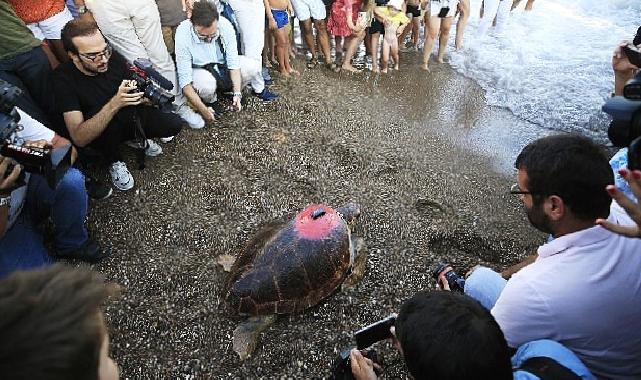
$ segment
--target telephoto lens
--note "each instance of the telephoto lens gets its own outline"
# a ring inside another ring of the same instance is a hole
[[[443,275],[448,283],[450,290],[455,292],[464,293],[465,279],[459,275],[453,270],[449,270]],[[432,274],[433,278],[438,281],[439,276],[449,268],[453,267],[449,263],[439,262],[436,267]]]

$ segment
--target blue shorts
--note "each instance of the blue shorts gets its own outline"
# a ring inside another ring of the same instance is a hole
[[[289,15],[287,11],[283,10],[271,9],[272,15],[276,22],[278,30],[288,25],[289,23]]]

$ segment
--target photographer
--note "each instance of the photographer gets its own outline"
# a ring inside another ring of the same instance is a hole
[[[527,342],[540,339],[553,339],[571,349],[597,377],[628,379],[641,377],[641,334],[641,281],[638,270],[641,265],[641,241],[614,234],[595,224],[598,219],[606,219],[611,223],[629,225],[631,220],[612,205],[611,199],[605,189],[613,184],[612,171],[601,149],[583,136],[557,135],[536,140],[525,147],[516,160],[517,182],[510,192],[518,196],[532,225],[541,231],[552,235],[554,239],[539,247],[537,259],[506,281],[497,273],[482,267],[473,271],[465,283],[465,293],[476,299],[489,309],[501,328],[510,347],[515,348]]]
[[[67,129],[74,144],[82,148],[90,148],[98,153],[110,166],[110,172],[113,184],[118,190],[130,190],[134,185],[134,181],[119,151],[120,143],[135,139],[142,140],[147,139],[145,152],[147,156],[156,156],[163,151],[151,138],[176,136],[184,123],[179,116],[171,113],[166,113],[152,106],[132,80],[132,73],[123,57],[115,51],[103,37],[96,23],[80,19],[68,22],[62,32],[62,39],[71,61],[60,65],[54,73],[54,83],[58,110],[62,112]],[[140,121],[140,129],[136,120]]]
[[[574,354],[556,342],[548,340],[541,340],[528,343],[520,347],[510,360],[510,352],[502,332],[492,315],[477,302],[466,296],[449,292],[420,292],[403,303],[391,331],[393,345],[400,353],[413,379],[465,380],[486,379],[500,380],[515,379],[526,380],[543,379],[578,379],[591,380],[595,378]],[[350,354],[352,373],[357,380],[371,380],[376,379],[373,362],[355,349]]]
[[[215,103],[217,90],[221,90],[233,92],[233,106],[236,111],[241,111],[242,88],[250,83],[254,95],[266,102],[275,100],[277,96],[265,88],[261,65],[259,61],[238,54],[235,30],[231,23],[225,18],[219,18],[219,14],[215,4],[210,0],[194,2],[190,19],[184,21],[178,26],[175,37],[175,45],[179,86],[182,90],[184,95],[205,120],[210,123],[215,120],[214,110],[205,103]],[[262,17],[255,22],[265,22]]]
[[[6,173],[0,179],[0,278],[19,269],[30,269],[52,263],[52,257],[73,258],[91,262],[96,262],[109,255],[110,251],[104,251],[88,237],[88,233],[84,224],[87,211],[87,196],[84,184],[84,177],[77,169],[69,168],[55,188],[51,188],[46,178],[41,175],[25,174],[23,184],[17,183],[22,169],[20,165],[15,165],[12,170],[8,170],[13,160],[0,156],[0,173]],[[59,136],[25,113],[16,108],[20,116],[20,129],[11,136],[12,141],[25,141],[24,146],[57,148],[70,143]],[[54,224],[54,251],[49,255],[43,241],[43,237],[37,226],[48,217]]]
[[[118,366],[109,355],[109,333],[101,308],[105,300],[117,293],[118,289],[114,284],[105,284],[103,277],[95,272],[57,265],[37,271],[18,272],[0,282],[0,371],[3,379],[24,380],[117,380],[119,376]]]

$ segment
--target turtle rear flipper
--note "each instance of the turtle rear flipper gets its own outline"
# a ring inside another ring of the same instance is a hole
[[[342,290],[352,288],[356,286],[361,281],[364,276],[367,262],[367,257],[368,251],[364,239],[359,237],[351,236],[352,246],[352,251],[354,256],[350,270],[351,271],[343,283],[341,287]]]
[[[260,334],[270,326],[276,319],[276,315],[266,315],[262,316],[256,316],[248,318],[246,321],[237,326],[233,333],[233,349],[239,356],[241,361],[247,359],[254,351],[260,339]]]

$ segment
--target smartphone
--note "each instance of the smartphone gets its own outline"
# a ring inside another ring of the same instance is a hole
[[[641,170],[641,136],[632,141],[628,148],[628,152],[627,156],[628,160],[627,168],[630,170]]]
[[[391,336],[390,328],[395,324],[395,316],[390,316],[382,320],[374,323],[354,333],[354,337],[359,350],[367,348],[379,341],[393,337]]]
[[[641,51],[635,46],[631,44],[627,45],[622,48],[629,61],[633,64],[638,67],[641,67]]]
[[[439,18],[443,18],[447,17],[448,14],[450,9],[449,6],[446,6],[441,8],[439,14],[438,12],[438,16]]]

